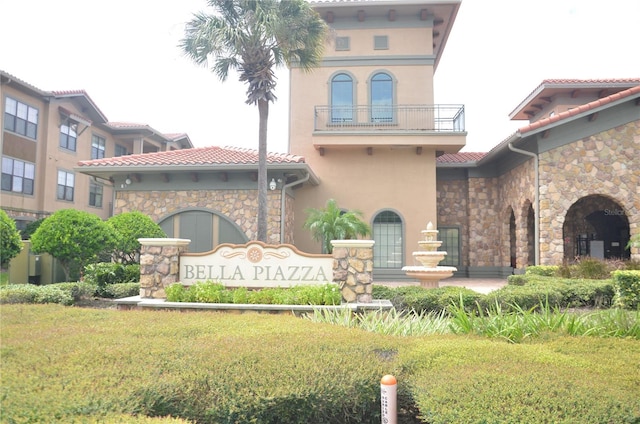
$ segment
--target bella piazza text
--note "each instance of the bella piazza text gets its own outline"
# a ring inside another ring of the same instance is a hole
[[[324,284],[333,280],[333,258],[329,255],[313,255],[300,252],[294,247],[290,245],[280,245],[274,246],[256,242],[251,242],[245,245],[222,244],[212,251],[204,254],[182,254],[180,260],[180,282],[184,285],[192,285],[198,282],[211,281],[220,282],[229,287],[287,287],[297,285]]]

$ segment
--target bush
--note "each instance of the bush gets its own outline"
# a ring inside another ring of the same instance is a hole
[[[166,234],[159,225],[154,222],[150,217],[138,211],[132,211],[115,215],[108,219],[107,223],[114,229],[116,237],[116,244],[114,253],[114,257],[120,262],[127,264],[132,264],[139,261],[140,244],[138,238],[167,238]]]
[[[4,210],[0,209],[0,267],[4,267],[8,265],[9,261],[15,257],[21,252],[23,245],[19,232],[16,227],[15,221],[10,218]]]
[[[510,285],[522,286],[525,285],[528,279],[525,275],[509,275],[507,278],[507,283]]]
[[[598,259],[592,258],[586,258],[580,260],[576,265],[576,272],[574,276],[578,278],[593,279],[605,279],[610,277],[610,271],[608,264],[604,261]]]
[[[119,283],[107,285],[102,292],[102,297],[113,299],[118,299],[133,296],[139,295],[140,291],[140,284],[137,282],[132,282],[128,283]]]
[[[636,309],[640,307],[640,271],[630,270],[632,271],[615,271],[612,273],[614,281],[615,293],[615,305],[623,308]]]
[[[551,277],[559,275],[559,266],[554,266],[537,265],[533,266],[527,266],[525,273],[528,274]]]
[[[394,289],[386,290],[377,290],[375,299],[379,294],[384,294],[398,311],[408,312],[413,311],[419,314],[432,312],[437,313],[447,312],[451,304],[459,304],[461,295],[463,304],[468,309],[474,308],[476,303],[483,295],[472,290],[459,287],[451,287],[447,286],[433,289],[428,289],[418,286],[402,286]]]
[[[111,262],[103,262],[99,263],[87,265],[84,272],[84,281],[88,283],[93,284],[97,287],[97,296],[110,297],[108,286],[115,284],[119,284],[139,282],[140,272],[140,268],[138,264],[125,265],[121,263]]]
[[[342,297],[338,285],[331,283],[320,285],[303,285],[286,288],[266,288],[258,290],[249,290],[245,287],[229,289],[219,282],[207,281],[197,283],[187,288],[178,283],[174,283],[165,289],[167,301],[179,302],[216,303],[247,304],[317,305],[335,305],[341,303]]]
[[[4,304],[15,303],[30,303],[35,304],[56,303],[67,306],[74,304],[74,298],[70,290],[66,289],[55,284],[42,286],[36,286],[28,284],[17,284],[3,287],[0,291],[0,303]]]

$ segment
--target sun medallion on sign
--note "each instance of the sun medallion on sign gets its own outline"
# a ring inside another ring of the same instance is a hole
[[[263,254],[261,249],[257,247],[253,247],[247,250],[247,258],[250,262],[255,263],[257,263],[261,261],[263,257]]]

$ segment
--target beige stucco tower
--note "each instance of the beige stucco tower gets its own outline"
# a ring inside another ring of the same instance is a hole
[[[411,255],[427,222],[437,223],[436,194],[436,158],[439,154],[458,152],[465,144],[464,106],[460,105],[434,105],[433,77],[460,5],[460,1],[360,1],[315,3],[314,7],[332,29],[320,67],[308,73],[294,67],[290,74],[290,152],[304,157],[319,178],[319,186],[306,186],[296,191],[296,215],[295,243],[301,250],[313,252],[321,248],[302,227],[309,207],[322,208],[329,198],[335,198],[340,208],[361,210],[373,229],[375,267],[378,277],[402,275],[401,266],[414,264]]]

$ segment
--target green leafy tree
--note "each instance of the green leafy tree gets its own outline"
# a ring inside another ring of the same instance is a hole
[[[133,264],[139,262],[140,244],[138,238],[165,238],[167,236],[160,226],[153,221],[150,217],[138,211],[132,211],[123,213],[113,216],[106,221],[114,230],[116,238],[116,245],[114,251],[114,259],[124,264]]]
[[[73,209],[61,209],[45,219],[31,237],[33,251],[37,253],[46,252],[58,260],[64,271],[67,281],[71,281],[71,277],[78,278],[81,270],[89,263],[96,260],[101,253],[112,251],[115,245],[115,237],[113,228],[94,214]]]
[[[369,225],[362,220],[362,212],[356,210],[344,211],[340,209],[334,199],[329,199],[326,204],[326,208],[320,209],[310,208],[305,211],[308,215],[303,227],[311,231],[314,240],[322,242],[323,252],[332,253],[332,249],[331,240],[336,240],[355,239],[359,236],[365,236],[369,235],[371,231]]]
[[[8,215],[4,210],[0,209],[0,267],[4,268],[8,265],[9,261],[18,255],[23,248],[23,244],[20,235],[20,233],[17,229],[15,221],[11,218]]]
[[[208,5],[214,8],[215,14],[197,13],[185,27],[185,37],[180,41],[180,46],[187,56],[198,64],[206,64],[209,59],[215,60],[211,69],[224,83],[231,69],[239,72],[239,80],[248,84],[246,104],[257,104],[259,113],[258,162],[258,213],[257,240],[267,242],[267,130],[269,103],[277,99],[274,93],[276,85],[275,68],[284,65],[289,66],[294,65],[308,71],[318,65],[322,57],[327,25],[305,0],[208,0]]]

